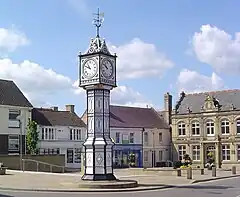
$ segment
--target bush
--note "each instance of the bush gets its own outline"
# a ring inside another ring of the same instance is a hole
[[[180,161],[176,161],[175,163],[174,161],[173,167],[174,169],[179,168],[182,166],[182,162]]]
[[[192,161],[189,155],[187,154],[185,154],[183,158],[183,165],[187,166],[192,164]]]
[[[192,168],[192,166],[190,165],[183,165],[179,168],[183,169]]]

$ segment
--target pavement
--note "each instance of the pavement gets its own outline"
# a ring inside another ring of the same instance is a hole
[[[237,178],[232,178],[224,179],[216,181],[212,181],[204,183],[194,184],[189,185],[177,186],[173,188],[164,189],[160,190],[132,192],[122,192],[118,193],[116,192],[102,193],[104,192],[97,193],[93,192],[79,193],[72,192],[68,193],[58,192],[37,192],[15,191],[4,191],[0,190],[0,197],[46,197],[44,196],[51,197],[66,197],[66,195],[69,197],[144,197],[148,196],[155,197],[171,197],[175,196],[180,197],[225,197],[240,197],[240,177],[235,177]]]
[[[205,175],[201,175],[198,171],[193,172],[193,179],[191,180],[187,179],[185,174],[181,177],[177,177],[176,175],[167,176],[158,172],[138,172],[136,175],[136,172],[131,172],[131,170],[116,170],[115,175],[121,180],[135,180],[139,182],[139,187],[135,188],[121,189],[92,189],[80,188],[79,185],[81,182],[81,177],[80,173],[74,173],[56,174],[52,173],[32,172],[26,172],[7,170],[7,175],[0,176],[0,190],[30,191],[53,192],[114,192],[131,192],[136,191],[164,189],[168,188],[181,187],[195,183],[203,182],[208,181],[219,179],[227,178],[236,176],[240,176],[240,172],[237,172],[237,175],[231,175],[231,172],[227,171],[217,171],[217,177],[211,177],[211,171],[205,171]]]

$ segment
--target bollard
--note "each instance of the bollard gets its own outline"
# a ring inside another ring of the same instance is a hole
[[[181,169],[177,169],[177,176],[181,176]]]
[[[200,169],[200,174],[203,175],[204,175],[204,169]]]
[[[212,177],[216,177],[216,167],[212,167]]]
[[[187,171],[187,179],[192,179],[192,168],[188,168]]]
[[[235,175],[236,175],[236,166],[232,166],[232,174]]]

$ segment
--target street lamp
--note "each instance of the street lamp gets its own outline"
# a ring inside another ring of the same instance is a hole
[[[20,158],[19,163],[20,161],[19,165],[20,163],[20,170],[22,170],[22,162],[23,156],[22,143],[23,145],[22,140],[22,124],[21,115],[19,115],[19,117],[18,115],[16,119],[19,121],[20,130],[20,134],[19,145],[19,149],[20,153],[19,154]]]

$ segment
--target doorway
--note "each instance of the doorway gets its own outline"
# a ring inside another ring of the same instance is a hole
[[[208,161],[209,154],[212,154],[213,156],[214,161],[215,161],[216,149],[214,144],[209,144],[205,145],[205,154],[204,159],[204,163],[205,165]]]

